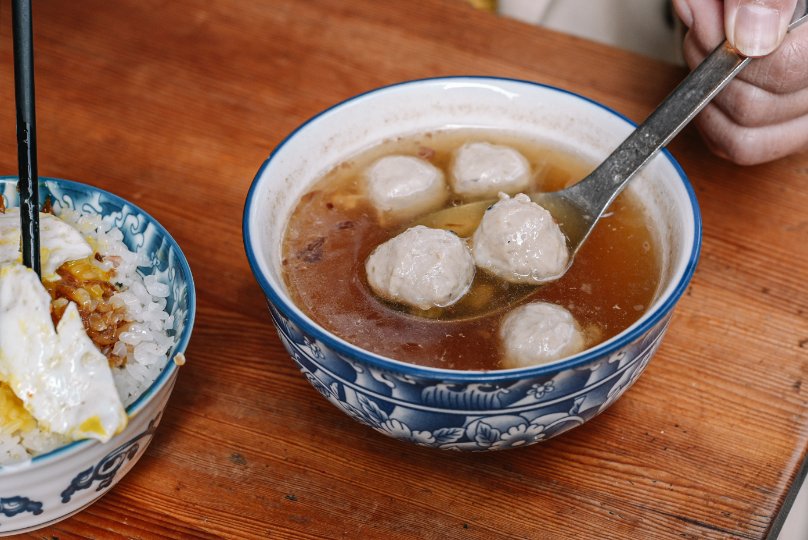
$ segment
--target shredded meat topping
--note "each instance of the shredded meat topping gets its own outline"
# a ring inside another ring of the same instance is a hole
[[[96,254],[92,257],[65,263],[56,270],[61,279],[44,283],[52,299],[52,317],[54,324],[58,324],[70,300],[76,304],[87,334],[101,352],[107,356],[112,367],[119,367],[125,364],[126,358],[112,353],[113,346],[118,342],[121,332],[125,331],[128,325],[124,307],[115,305],[109,301],[113,294],[118,290],[112,281],[114,270],[108,271],[99,266],[95,261],[104,262],[104,258]],[[116,261],[111,260],[114,266]]]

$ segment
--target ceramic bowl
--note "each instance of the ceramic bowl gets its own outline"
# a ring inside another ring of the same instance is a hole
[[[103,496],[129,471],[143,454],[154,434],[177,377],[178,365],[171,359],[148,389],[127,408],[129,422],[124,431],[105,443],[92,440],[77,441],[24,462],[0,467],[0,535],[20,533],[48,525],[74,514]],[[40,178],[40,201],[50,196],[55,211],[65,208],[102,216],[105,221],[110,220],[123,232],[124,241],[130,250],[145,250],[153,266],[140,268],[143,275],[157,275],[159,281],[169,285],[167,311],[174,316],[175,343],[169,352],[170,359],[185,351],[191,334],[195,313],[195,290],[189,266],[178,245],[158,222],[142,210],[117,196],[94,187],[66,180]],[[8,206],[17,206],[16,177],[0,178],[0,195],[4,195]]]
[[[701,224],[696,198],[684,172],[667,151],[660,153],[628,187],[638,196],[656,227],[663,256],[663,275],[656,299],[641,319],[614,338],[581,353],[545,365],[499,371],[461,371],[420,367],[368,352],[342,340],[315,323],[291,301],[281,274],[281,242],[290,212],[312,181],[339,162],[387,138],[455,126],[489,127],[519,133],[558,144],[593,163],[602,159],[633,130],[633,124],[617,113],[589,99],[563,90],[530,82],[497,78],[460,77],[411,81],[375,90],[348,100],[309,120],[282,142],[260,168],[249,191],[243,217],[244,244],[254,276],[267,297],[271,317],[288,352],[317,391],[351,417],[391,437],[430,447],[451,450],[485,451],[523,446],[551,438],[586,422],[615,402],[638,379],[660,344],[674,308],[694,272],[700,248]]]

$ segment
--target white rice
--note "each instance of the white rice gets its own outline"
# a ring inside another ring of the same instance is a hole
[[[60,218],[74,226],[85,236],[96,251],[106,257],[115,256],[120,259],[112,281],[120,285],[121,291],[114,294],[109,301],[126,308],[127,319],[131,324],[127,331],[121,333],[119,342],[113,347],[113,354],[127,358],[123,368],[112,368],[114,380],[124,406],[130,405],[157,377],[167,362],[167,353],[175,343],[174,320],[165,310],[170,288],[153,276],[144,277],[136,271],[138,267],[151,267],[151,261],[142,253],[131,252],[123,242],[123,233],[111,223],[106,223],[97,215],[82,215],[71,210],[64,209],[57,213]],[[24,433],[19,429],[0,425],[0,465],[26,460],[36,455],[52,450],[69,442],[64,436],[35,429]],[[112,263],[104,263],[110,270]]]

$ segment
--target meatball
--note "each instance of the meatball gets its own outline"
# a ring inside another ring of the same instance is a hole
[[[442,171],[423,159],[404,155],[393,155],[378,159],[365,172],[365,178],[369,200],[382,216],[394,219],[407,219],[439,208],[448,200],[449,193]]]
[[[499,335],[503,350],[503,367],[508,368],[523,367],[547,363],[582,351],[585,347],[584,335],[578,323],[568,310],[558,305],[542,302],[534,302],[515,308],[504,317],[500,326]]]
[[[434,307],[446,307],[456,302],[468,291],[475,273],[474,262],[466,243],[453,233],[439,229],[434,229],[418,225],[407,230],[377,247],[368,258],[365,265],[368,282],[373,291],[381,297],[391,301],[398,302],[424,310]]]
[[[512,193],[527,190],[530,180],[530,165],[524,156],[513,148],[481,142],[466,143],[455,152],[451,181],[454,192],[467,198],[487,198],[494,197],[500,191]]]
[[[474,259],[478,266],[499,277],[513,283],[540,283],[560,277],[566,268],[569,258],[568,249],[565,236],[546,209],[530,200],[528,196],[521,193],[512,198],[501,192],[500,200],[486,211],[472,238],[472,247]]]

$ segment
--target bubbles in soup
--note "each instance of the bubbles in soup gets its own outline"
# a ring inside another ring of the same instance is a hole
[[[361,348],[392,358],[420,365],[461,370],[494,370],[508,367],[503,361],[505,349],[499,339],[500,324],[508,309],[463,321],[462,315],[480,313],[493,297],[512,298],[512,308],[531,302],[544,302],[564,307],[586,331],[588,348],[617,335],[640,318],[654,299],[660,279],[660,257],[656,239],[638,201],[629,193],[624,193],[615,200],[575,258],[575,262],[561,279],[539,286],[510,283],[478,269],[469,292],[458,302],[448,308],[434,308],[415,315],[412,308],[377,298],[371,291],[365,277],[365,262],[373,249],[407,229],[419,218],[395,220],[375,209],[366,195],[365,170],[380,158],[390,155],[412,155],[427,161],[450,177],[456,150],[473,141],[513,147],[527,159],[531,172],[530,185],[525,191],[555,191],[582,179],[595,165],[556,147],[517,134],[479,129],[448,129],[386,141],[338,165],[314,183],[295,208],[285,231],[282,263],[285,283],[294,302],[322,327]],[[469,202],[453,192],[445,207]]]

